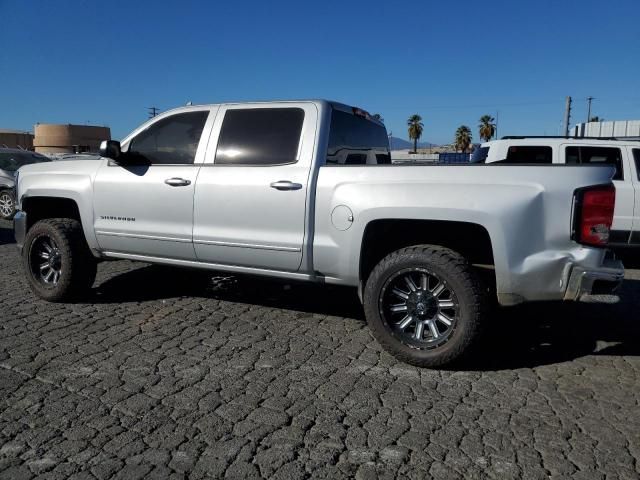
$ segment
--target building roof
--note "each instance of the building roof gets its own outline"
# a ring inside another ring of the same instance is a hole
[[[22,130],[6,129],[0,129],[0,134],[24,134],[33,135],[31,132]]]

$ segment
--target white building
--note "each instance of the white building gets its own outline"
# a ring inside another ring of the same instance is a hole
[[[573,135],[579,137],[606,137],[629,138],[640,139],[640,120],[624,120],[620,121],[609,121],[582,123],[578,124],[574,127],[574,131]]]

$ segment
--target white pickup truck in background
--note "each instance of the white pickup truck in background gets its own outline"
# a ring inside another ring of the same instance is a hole
[[[98,260],[126,259],[184,267],[268,276],[291,280],[338,284],[357,288],[373,335],[388,351],[408,363],[432,367],[452,362],[471,349],[486,319],[491,295],[502,305],[543,300],[578,300],[595,291],[611,290],[623,282],[623,267],[606,251],[616,196],[611,180],[615,170],[609,166],[579,166],[391,165],[386,127],[361,109],[321,100],[188,106],[165,112],[143,124],[121,142],[104,142],[101,159],[78,159],[23,167],[17,176],[15,230],[29,284],[37,295],[50,301],[66,301],[87,292],[95,278]]]
[[[542,165],[549,164],[592,165],[608,164],[617,167],[613,180],[616,190],[616,201],[614,218],[609,241],[611,247],[620,248],[640,248],[640,141],[608,138],[566,137],[521,137],[512,136],[484,143],[474,151],[471,159],[472,163],[500,163],[513,165],[522,164]]]

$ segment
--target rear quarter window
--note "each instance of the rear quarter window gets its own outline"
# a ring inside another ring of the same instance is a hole
[[[635,162],[636,174],[639,181],[640,179],[640,149],[633,149],[634,160]]]

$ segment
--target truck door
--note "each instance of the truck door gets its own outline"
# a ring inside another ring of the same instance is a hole
[[[98,243],[103,250],[117,253],[189,260],[196,260],[192,241],[193,199],[197,175],[203,160],[208,136],[213,120],[206,120],[216,114],[209,107],[160,116],[149,124],[145,125],[122,145],[130,156],[134,151],[138,158],[135,165],[119,165],[112,161],[106,162],[98,171],[94,184],[94,225]]]
[[[308,187],[315,142],[315,131],[318,114],[314,103],[284,103],[230,105],[222,106],[215,122],[205,164],[200,172],[195,192],[193,237],[196,254],[199,261],[219,264],[294,272],[298,270],[302,260]]]

